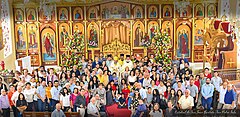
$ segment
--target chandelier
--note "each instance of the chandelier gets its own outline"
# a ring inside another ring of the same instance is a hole
[[[174,0],[174,4],[176,9],[178,12],[182,11],[188,7],[189,4],[190,6],[190,4],[189,0],[183,0],[177,1],[179,0]]]

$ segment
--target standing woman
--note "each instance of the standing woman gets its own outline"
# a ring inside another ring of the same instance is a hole
[[[132,69],[132,71],[130,71],[130,76],[129,74],[127,81],[129,85],[130,83],[130,86],[134,86],[133,85],[137,79],[135,75],[135,73]]]
[[[106,88],[106,105],[112,105],[114,103],[113,100],[113,92],[110,84],[108,84]]]
[[[71,112],[71,108],[70,105],[71,107],[70,102],[70,94],[67,88],[65,87],[64,86],[63,91],[60,97],[60,102],[62,106],[62,108],[64,112],[69,112],[69,109]]]
[[[23,93],[20,93],[18,97],[18,100],[16,102],[16,106],[19,112],[18,115],[20,117],[22,117],[23,110],[24,112],[27,108],[27,102]]]
[[[77,112],[76,106],[74,106],[74,104],[78,95],[79,95],[79,89],[78,88],[74,88],[74,91],[73,92],[70,96],[71,108],[73,108],[73,112]]]
[[[53,108],[52,101],[51,89],[53,85],[51,81],[48,81],[48,84],[45,90],[46,90],[46,94],[48,107],[48,111],[50,112],[54,111],[51,109]]]
[[[40,77],[39,78],[38,69],[35,69],[33,72],[33,78],[34,78],[36,82],[38,82]]]
[[[158,89],[154,89],[153,92],[153,96],[152,105],[154,105],[156,103],[160,104],[160,95]]]
[[[67,78],[67,74],[65,73],[61,73],[60,76],[60,86],[62,87],[68,82]]]

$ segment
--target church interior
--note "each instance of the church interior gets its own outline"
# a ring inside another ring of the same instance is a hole
[[[172,60],[179,60],[180,64],[186,61],[194,74],[199,74],[207,68],[212,72],[217,71],[222,79],[227,79],[235,83],[238,90],[240,90],[240,84],[239,84],[240,76],[240,0],[1,0],[0,47],[0,76],[7,80],[11,73],[28,69],[29,73],[42,66],[49,68],[54,68],[57,73],[61,71],[62,67],[67,66],[70,70],[75,65],[82,66],[82,57],[87,60],[95,61],[96,57],[117,59],[123,57],[123,59],[127,58],[140,61],[146,58],[153,59],[161,62],[155,64],[165,64],[164,67],[171,69]]]

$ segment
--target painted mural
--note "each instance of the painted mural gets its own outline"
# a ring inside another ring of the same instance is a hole
[[[171,38],[172,47],[169,52],[172,56],[181,57],[182,53],[191,61],[192,57],[196,56],[196,54],[191,48],[200,48],[203,44],[203,38],[204,28],[207,28],[211,21],[207,17],[217,17],[217,8],[216,3],[209,2],[205,4],[199,3],[190,4],[186,9],[176,10],[171,2],[167,2],[163,4],[144,4],[129,2],[122,2],[118,1],[106,2],[103,1],[101,4],[97,4],[85,6],[73,6],[69,5],[63,6],[57,6],[50,16],[47,16],[38,8],[27,6],[24,8],[18,7],[13,9],[14,25],[14,34],[16,41],[15,47],[18,55],[21,53],[25,56],[30,56],[43,64],[48,63],[54,65],[60,63],[61,59],[60,54],[63,53],[68,42],[68,37],[77,32],[80,37],[83,33],[86,44],[86,56],[87,54],[89,59],[94,54],[99,54],[99,52],[103,52],[103,46],[116,41],[129,46],[133,55],[137,54],[141,55],[144,50],[150,54],[154,53],[151,47],[154,36],[160,31],[167,33]],[[204,51],[199,49],[196,52],[202,53]],[[189,22],[189,24],[181,23],[182,22]],[[32,55],[31,53],[40,54],[38,55]],[[194,16],[195,20],[191,20]],[[2,44],[0,46],[1,49]]]

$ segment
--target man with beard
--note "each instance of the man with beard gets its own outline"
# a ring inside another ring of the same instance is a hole
[[[120,65],[118,61],[118,57],[116,55],[114,58],[114,62],[112,62],[109,69],[111,72],[112,73],[114,73],[115,72],[119,78],[119,73],[121,65]]]
[[[128,65],[130,71],[131,69],[132,71],[133,65],[133,63],[130,58],[130,55],[126,55],[126,59],[123,63],[122,68],[123,72]]]
[[[209,111],[211,107],[213,94],[214,90],[214,88],[213,84],[209,83],[211,82],[210,78],[207,78],[206,83],[202,85],[201,93],[202,95],[202,104],[203,108],[208,110]],[[207,104],[207,108],[206,106]]]
[[[122,66],[124,62],[124,54],[120,54],[120,60],[118,60],[118,63]]]

